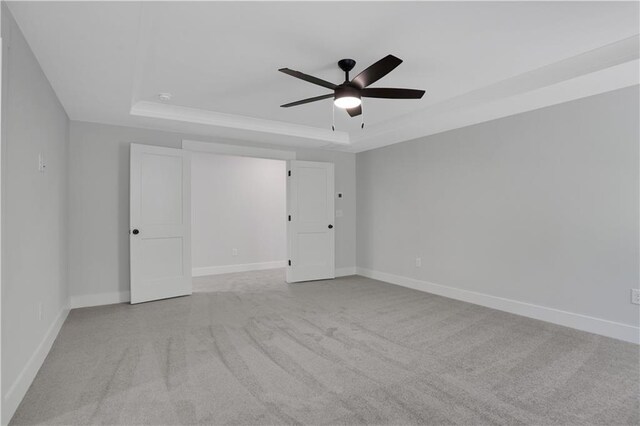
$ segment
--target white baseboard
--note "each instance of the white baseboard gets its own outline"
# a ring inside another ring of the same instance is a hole
[[[121,291],[119,292],[102,293],[96,294],[73,296],[70,297],[70,307],[71,309],[87,307],[113,304],[129,302],[130,300],[130,291]]]
[[[63,308],[47,331],[41,342],[27,362],[25,366],[3,397],[2,406],[2,425],[8,424],[26,393],[43,363],[53,344],[69,312],[69,308]]]
[[[356,268],[357,267],[353,266],[352,267],[348,267],[338,268],[335,270],[335,277],[339,277],[355,275],[356,273]]]
[[[287,260],[283,260],[279,261],[231,265],[216,266],[193,268],[192,271],[192,276],[195,277],[240,272],[283,268],[287,266]]]
[[[358,267],[357,274],[363,276],[401,286],[479,305],[568,327],[621,340],[638,344],[640,343],[640,327],[630,325],[547,307],[471,291],[433,283]]]

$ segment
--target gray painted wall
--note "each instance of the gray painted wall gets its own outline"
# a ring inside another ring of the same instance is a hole
[[[630,289],[639,287],[639,173],[638,86],[357,154],[357,265],[364,268],[637,326],[639,315],[638,306],[630,304]],[[422,257],[422,267],[416,267],[416,257]]]
[[[180,148],[183,139],[224,142],[205,137],[135,128],[72,121],[70,131],[69,180],[69,220],[72,225],[69,230],[69,251],[72,261],[69,266],[71,297],[129,292],[129,150],[130,142]],[[342,208],[345,217],[336,219],[336,268],[355,267],[355,154],[331,151],[290,148],[297,152],[297,158],[301,160],[334,162],[336,178],[336,191],[345,192],[345,198],[336,202],[336,209]],[[250,146],[266,146],[263,144],[243,144]],[[290,149],[285,147],[272,147],[279,149]]]
[[[279,160],[191,152],[191,207],[192,265],[194,269],[234,265],[243,265],[270,262],[285,262],[286,256],[286,162]],[[233,255],[233,249],[237,249],[237,255]],[[202,272],[211,273],[210,269]]]
[[[29,361],[55,321],[67,309],[67,172],[67,147],[69,119],[6,6],[2,3],[2,36],[4,45],[2,78],[2,124],[3,128],[2,151],[2,389],[3,400],[24,371]],[[22,395],[17,395],[23,389],[19,386],[13,390],[11,401],[3,406],[3,423],[8,420]],[[38,154],[43,153],[46,161],[46,173],[38,172]],[[21,384],[28,386],[28,379]]]

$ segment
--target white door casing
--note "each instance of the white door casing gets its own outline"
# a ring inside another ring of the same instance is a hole
[[[288,257],[290,264],[287,268],[286,282],[295,282],[335,278],[335,233],[334,210],[334,167],[332,163],[302,161],[287,161],[287,211],[290,218],[287,223],[287,243]]]
[[[130,231],[131,304],[192,294],[191,260],[190,201],[191,184],[190,153],[179,149],[167,148],[147,145],[131,144],[130,185]]]

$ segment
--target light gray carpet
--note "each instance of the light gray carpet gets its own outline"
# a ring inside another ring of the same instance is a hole
[[[50,353],[14,417],[11,424],[461,424],[639,424],[638,346],[356,276],[328,281],[286,285],[282,269],[195,279],[195,289],[205,292],[186,297],[131,306],[127,304],[72,310]]]

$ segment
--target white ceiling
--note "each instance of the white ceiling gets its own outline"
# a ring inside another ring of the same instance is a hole
[[[8,5],[71,119],[155,128],[247,140],[304,146],[320,146],[356,152],[615,89],[638,83],[638,2],[237,2],[15,2]],[[399,57],[405,62],[373,86],[418,88],[428,91],[422,100],[364,100],[365,130],[360,129],[360,118],[349,118],[342,110],[336,110],[336,132],[331,132],[332,100],[285,109],[280,104],[329,92],[276,71],[286,66],[339,84],[344,76],[335,63],[346,56],[358,61],[352,76],[389,53]],[[163,91],[173,93],[172,101],[162,104],[156,96]]]

